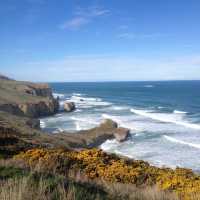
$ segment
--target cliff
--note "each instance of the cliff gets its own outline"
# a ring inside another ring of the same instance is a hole
[[[25,174],[29,171],[30,173],[39,170],[39,178],[43,172],[45,177],[55,176],[57,180],[60,174],[69,180],[69,175],[73,175],[73,173],[79,172],[84,175],[89,182],[96,183],[102,181],[100,186],[122,184],[116,186],[119,190],[112,192],[112,195],[123,191],[125,196],[122,197],[120,193],[118,198],[104,198],[107,199],[143,199],[147,200],[152,199],[159,200],[161,199],[170,200],[178,199],[183,200],[194,200],[199,199],[200,193],[200,176],[187,169],[178,168],[174,170],[169,168],[161,168],[155,167],[144,161],[132,160],[118,156],[106,153],[98,149],[90,149],[98,146],[106,140],[115,138],[122,142],[128,135],[128,129],[119,128],[115,122],[108,120],[101,124],[97,127],[89,130],[80,131],[76,133],[69,133],[65,132],[57,134],[49,134],[41,131],[37,117],[53,114],[58,110],[59,104],[58,100],[53,98],[51,88],[46,84],[38,84],[27,82],[22,82],[0,77],[0,179],[2,174],[5,179],[6,174],[5,169],[10,170],[10,166],[6,166],[7,161],[12,166],[19,168]],[[136,192],[151,187],[160,188],[152,194],[148,193],[146,198],[130,198],[126,195],[132,195],[135,189]],[[165,192],[169,192],[168,196],[164,198]],[[1,183],[5,189],[5,180]],[[12,175],[9,170],[8,177]],[[98,187],[94,186],[93,191]],[[33,186],[38,184],[29,184]],[[0,198],[2,193],[0,189]],[[154,198],[159,194],[161,196]],[[77,180],[77,175],[74,179]]]
[[[38,84],[34,83],[17,81],[3,78],[0,77],[0,109],[1,111],[5,111],[15,115],[25,116],[33,118],[55,114],[58,110],[59,108],[59,104],[58,100],[53,98],[52,91],[48,84]]]

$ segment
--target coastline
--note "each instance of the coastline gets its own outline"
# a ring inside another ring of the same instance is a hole
[[[30,111],[36,114],[30,116],[30,112],[24,112],[23,117],[21,113],[10,111],[9,109],[5,111],[4,109],[0,111],[0,130],[1,136],[0,140],[1,144],[0,153],[2,158],[2,162],[7,162],[8,157],[11,163],[20,162],[20,167],[22,165],[29,169],[37,168],[38,163],[45,170],[52,170],[56,163],[58,174],[64,175],[69,170],[81,171],[89,179],[104,179],[111,183],[131,184],[137,187],[142,187],[157,186],[160,190],[175,193],[181,198],[185,200],[192,199],[192,195],[199,195],[200,187],[200,176],[196,174],[190,169],[180,168],[172,169],[165,167],[156,167],[151,165],[147,162],[140,160],[131,159],[123,156],[107,153],[97,148],[106,140],[116,138],[122,135],[126,132],[125,137],[122,142],[129,136],[125,129],[119,128],[117,123],[111,120],[107,120],[103,123],[96,127],[88,130],[83,130],[72,133],[64,132],[55,134],[45,133],[39,127],[37,118],[32,117],[43,115],[43,105],[41,110],[31,108]],[[52,100],[53,97],[51,89],[45,86],[44,92],[41,88],[37,94],[31,91],[33,90],[23,93],[24,97],[30,100],[44,97],[48,100]],[[52,112],[57,113],[58,109],[57,109]],[[20,90],[22,88],[20,81]],[[14,84],[18,84],[15,80]],[[27,89],[25,84],[23,87]],[[117,137],[115,134],[118,132]]]

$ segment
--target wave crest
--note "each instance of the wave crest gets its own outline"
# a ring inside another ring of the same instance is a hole
[[[186,145],[192,147],[200,149],[200,144],[196,144],[188,142],[187,142],[180,140],[177,139],[166,135],[162,136],[169,141],[176,143],[183,144],[181,145]]]
[[[190,123],[186,121],[184,121],[181,115],[166,113],[159,113],[151,112],[144,110],[131,109],[130,111],[138,115],[140,115],[144,117],[148,118],[162,122],[169,123],[173,123],[178,125],[187,127],[188,128],[196,129],[200,130],[200,125],[192,123]]]

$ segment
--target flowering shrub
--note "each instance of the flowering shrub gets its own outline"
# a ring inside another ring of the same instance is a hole
[[[78,152],[74,151],[65,151],[61,149],[54,150],[40,149],[33,149],[23,153],[21,153],[14,158],[17,159],[22,159],[31,167],[35,167],[39,162],[45,170],[52,170],[53,168],[60,173],[64,173],[71,169],[81,170],[85,174],[91,179],[100,178],[110,182],[130,183],[138,186],[149,185],[156,185],[165,190],[173,191],[177,193],[181,199],[188,200],[194,199],[194,195],[200,194],[200,176],[196,175],[190,169],[177,168],[174,170],[167,168],[161,168],[150,166],[147,162],[135,160],[129,160],[112,155],[106,153],[101,150],[97,149],[83,150]]]

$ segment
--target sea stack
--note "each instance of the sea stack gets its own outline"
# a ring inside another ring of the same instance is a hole
[[[115,139],[119,142],[121,142],[125,141],[128,137],[130,133],[130,130],[125,128],[120,127],[116,129],[114,135]]]
[[[70,112],[74,111],[76,107],[74,102],[65,102],[64,105],[64,111],[66,112]]]

